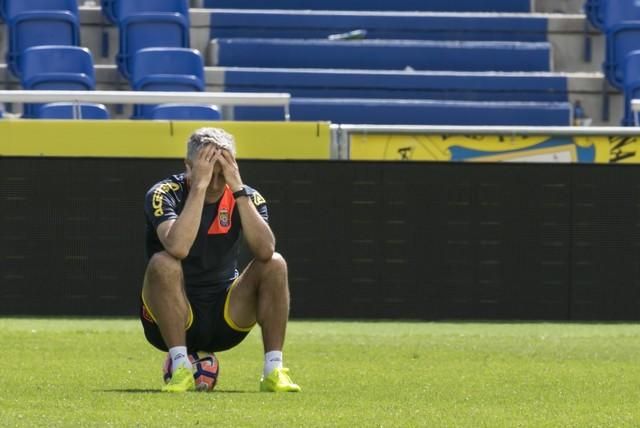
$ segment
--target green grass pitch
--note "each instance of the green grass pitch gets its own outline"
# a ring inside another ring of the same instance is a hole
[[[357,322],[291,321],[285,351],[285,362],[304,391],[298,394],[258,393],[258,379],[263,364],[259,329],[255,329],[238,348],[218,354],[221,367],[219,382],[213,393],[159,394],[163,354],[146,343],[137,319],[58,319],[0,318],[0,426],[48,427],[209,426],[234,427],[294,426],[328,427],[640,427],[640,325],[626,324],[485,323]]]

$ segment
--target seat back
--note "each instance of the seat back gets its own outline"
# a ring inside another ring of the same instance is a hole
[[[24,51],[22,57],[22,68],[21,83],[24,89],[40,89],[38,85],[56,82],[64,83],[66,82],[79,84],[83,89],[90,90],[95,88],[95,76],[93,60],[90,52],[87,48],[72,46],[55,46],[45,45],[32,47]]]
[[[153,82],[177,83],[184,82],[183,77],[188,76],[193,80],[194,90],[204,90],[204,63],[201,54],[197,50],[185,48],[147,48],[136,51],[132,62],[133,66],[130,84],[134,90],[144,90],[145,84]]]
[[[549,71],[551,67],[550,43],[504,42],[465,42],[398,40],[362,40],[350,42],[326,40],[268,39],[254,39],[238,38],[212,40],[212,47],[217,50],[217,55],[211,59],[211,65],[222,66],[280,68],[323,68],[397,70],[411,69],[416,70],[477,71]]]
[[[155,120],[194,120],[213,121],[222,119],[219,109],[215,106],[209,105],[173,104],[161,104],[152,109],[150,113],[150,119]]]
[[[526,13],[531,12],[531,0],[525,0],[407,0],[281,0],[273,1],[257,0],[204,0],[204,8],[259,9],[286,9],[309,10],[340,10],[399,11],[470,12],[517,12]]]
[[[416,71],[409,73],[403,71],[296,69],[236,68],[219,68],[209,74],[209,84],[229,92],[288,92],[293,97],[316,98],[375,98],[460,100],[479,101],[568,101],[568,77],[543,73],[502,74],[498,73],[488,73],[479,75],[475,73]]]
[[[88,49],[74,46],[45,46],[27,48],[22,55],[22,72],[20,77],[21,85],[24,89],[43,90],[95,90],[95,76],[92,56]],[[24,104],[23,116],[28,118],[36,117],[43,104]]]
[[[640,23],[635,23],[629,22],[627,23],[618,25],[611,30],[607,32],[607,57],[604,66],[605,75],[608,81],[614,86],[619,89],[623,89],[625,66],[626,58],[629,53],[640,48]]]
[[[561,103],[480,102],[427,100],[328,99],[292,98],[290,106],[291,120],[300,121],[328,121],[336,123],[366,124],[441,125],[544,126],[569,126],[571,122],[571,104],[567,102]],[[239,106],[234,108],[234,120],[283,120],[283,108],[267,107],[251,107]]]
[[[33,118],[44,119],[87,119],[100,120],[109,119],[109,113],[103,104],[80,103],[77,107],[74,103],[60,102],[58,103],[49,103],[44,105],[39,109],[37,115]],[[79,117],[76,117],[76,113],[79,113]]]
[[[4,12],[7,21],[14,19],[18,14],[49,11],[67,11],[78,17],[78,9],[77,0],[2,0],[4,3]]]
[[[131,77],[130,84],[133,90],[182,92],[205,91],[204,66],[200,53],[196,50],[181,48],[148,48],[136,52],[133,61],[133,71]],[[155,105],[135,105],[133,118],[149,118]]]
[[[178,13],[184,16],[188,21],[189,15],[189,5],[187,0],[107,0],[113,3],[112,9],[115,13],[115,17],[119,20],[124,19],[132,15],[136,15],[146,13],[154,14],[159,13]]]
[[[80,42],[78,18],[68,11],[52,11],[50,12],[18,14],[9,23],[9,45],[6,60],[10,70],[18,78],[21,74],[21,58],[24,51],[31,47],[45,45],[64,45],[77,46]]]
[[[405,12],[385,13],[375,13],[359,11],[353,11],[338,13],[334,11],[282,11],[260,10],[216,9],[211,12],[210,18],[211,38],[284,38],[307,39],[345,38],[352,40],[359,38],[375,39],[416,40],[499,41],[547,41],[547,18],[536,16],[525,17],[521,15],[511,17],[498,14],[409,14]]]
[[[118,68],[122,75],[129,79],[133,64],[133,55],[139,50],[154,47],[177,47],[188,48],[190,44],[189,33],[189,21],[180,13],[160,13],[158,14],[146,14],[134,15],[121,19],[119,26],[120,33],[119,46],[119,51],[116,57]]]
[[[636,0],[601,0],[599,9],[601,9],[603,25],[605,30],[613,27],[623,22],[630,21],[640,20],[640,3],[636,2]]]

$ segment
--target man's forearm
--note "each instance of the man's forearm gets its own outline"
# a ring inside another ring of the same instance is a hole
[[[256,259],[264,261],[271,258],[275,250],[275,238],[269,226],[258,212],[249,197],[242,197],[237,200],[236,205],[240,215],[242,223],[243,233],[248,246]]]
[[[202,188],[192,188],[188,196],[183,210],[180,214],[167,233],[163,243],[165,250],[178,259],[182,259],[186,258],[196,238],[201,219],[201,215],[204,204],[206,191],[206,187]]]

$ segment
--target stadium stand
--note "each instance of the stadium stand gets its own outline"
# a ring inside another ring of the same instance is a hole
[[[57,103],[48,103],[41,106],[37,111],[34,118],[39,119],[78,119],[101,120],[109,119],[109,114],[105,106],[101,104],[96,104],[82,103],[78,104],[62,102]]]
[[[454,1],[448,0],[396,0],[392,2],[384,0],[279,0],[272,2],[266,2],[262,0],[204,0],[204,7],[209,8],[263,9],[291,9],[314,10],[393,10],[398,11],[477,12],[519,12],[524,13],[531,12],[531,0],[458,0]]]
[[[132,89],[142,91],[205,91],[204,67],[203,60],[199,51],[185,48],[146,48],[136,52],[133,59],[133,66],[130,83]],[[151,118],[151,113],[155,105],[140,105],[134,107],[133,119],[146,119]]]
[[[290,107],[292,116],[299,120],[323,120],[338,123],[371,124],[443,125],[460,125],[462,117],[465,125],[544,126],[565,126],[571,122],[571,110],[568,103],[471,102],[453,101],[382,99],[364,99],[342,98],[336,99],[292,98]],[[235,107],[234,120],[278,120],[281,110],[273,108],[255,107]]]
[[[231,92],[289,92],[294,97],[317,98],[383,98],[484,101],[509,101],[562,102],[568,99],[567,78],[553,73],[505,73],[487,72],[483,73],[418,71],[412,72],[399,71],[345,70],[274,68],[219,67],[211,73],[208,82]]]
[[[403,0],[392,2],[351,0],[343,1],[276,1],[277,5],[249,0],[191,1],[192,6],[212,8],[175,11],[175,4],[164,7],[170,0],[132,2],[112,0],[94,0],[80,6],[82,39],[94,56],[97,87],[101,89],[126,89],[130,84],[133,53],[165,35],[166,31],[146,32],[141,45],[132,47],[125,62],[121,47],[112,53],[109,47],[127,42],[120,39],[123,18],[118,11],[123,7],[138,8],[153,3],[152,8],[140,14],[181,15],[187,23],[186,39],[181,44],[203,52],[205,90],[237,92],[290,92],[293,97],[292,120],[303,120],[295,114],[304,108],[318,111],[318,118],[327,117],[321,110],[322,100],[344,98],[346,103],[358,104],[381,99],[395,100],[392,104],[413,103],[414,110],[424,102],[434,101],[444,109],[453,108],[457,101],[468,103],[525,103],[530,108],[544,108],[545,103],[555,103],[551,111],[562,105],[568,113],[573,103],[579,100],[584,110],[594,118],[594,124],[611,124],[620,120],[624,104],[621,93],[603,85],[599,62],[604,50],[604,36],[586,25],[586,15],[539,15],[541,3],[550,12],[578,12],[578,6],[567,6],[581,0],[541,1],[482,1]],[[317,47],[331,46],[335,51],[335,65],[321,56],[312,59],[319,65],[308,65]],[[251,118],[247,114],[261,110],[244,108],[235,113],[232,109],[223,109],[224,118],[262,119],[259,114]],[[20,81],[1,71],[8,65],[0,64],[0,73],[5,89],[16,88]],[[585,12],[603,17],[603,1],[589,0]],[[240,42],[253,47],[248,59],[237,60],[248,54],[241,49],[224,53],[228,46]],[[282,49],[283,54],[266,55],[265,45],[295,47]],[[130,110],[119,110],[111,105],[111,117],[129,117]],[[407,61],[400,58],[415,47],[425,50]],[[471,119],[454,111],[458,124],[465,124]],[[8,51],[7,39],[0,38],[0,54]],[[389,45],[389,51],[377,49]]]
[[[92,56],[88,49],[74,46],[55,46],[45,45],[43,46],[35,46],[27,49],[23,52],[22,65],[21,85],[24,89],[43,90],[95,90],[95,77]],[[36,104],[27,104],[24,108],[24,117],[30,118],[39,117],[37,110],[41,107]]]
[[[354,42],[308,39],[239,39],[214,39],[212,50],[217,53],[211,60],[211,64],[220,66],[317,68],[423,70],[474,71],[550,71],[550,47],[548,43],[504,42],[460,42],[392,40],[365,40]]]
[[[281,38],[318,39],[347,37],[355,35],[369,39],[422,40],[441,41],[502,41],[547,42],[547,19],[540,16],[519,15],[511,16],[483,14],[448,14],[425,12],[373,12],[351,11],[344,12],[328,11],[242,10],[217,9],[212,11],[210,25],[212,38]]]
[[[119,36],[119,51],[116,58],[119,71],[126,77],[130,76],[133,56],[138,50],[151,47],[181,47],[186,48],[190,47],[189,28],[189,8],[186,0],[148,0],[122,1],[112,0],[116,13],[114,17],[118,20]]]
[[[77,0],[3,0],[4,15],[8,29],[8,48],[6,58],[10,71],[16,76],[20,76],[21,70],[21,60],[23,52],[29,47],[47,44],[52,45],[71,45],[78,46],[80,42]]]

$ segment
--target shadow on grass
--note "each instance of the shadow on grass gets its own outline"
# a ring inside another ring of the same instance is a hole
[[[132,388],[128,389],[112,389],[94,390],[94,392],[121,393],[162,393],[161,389],[139,389]],[[242,390],[220,389],[220,390],[216,389],[213,391],[217,394],[236,393],[251,394],[255,393],[259,393],[259,391],[251,390],[252,391]]]

